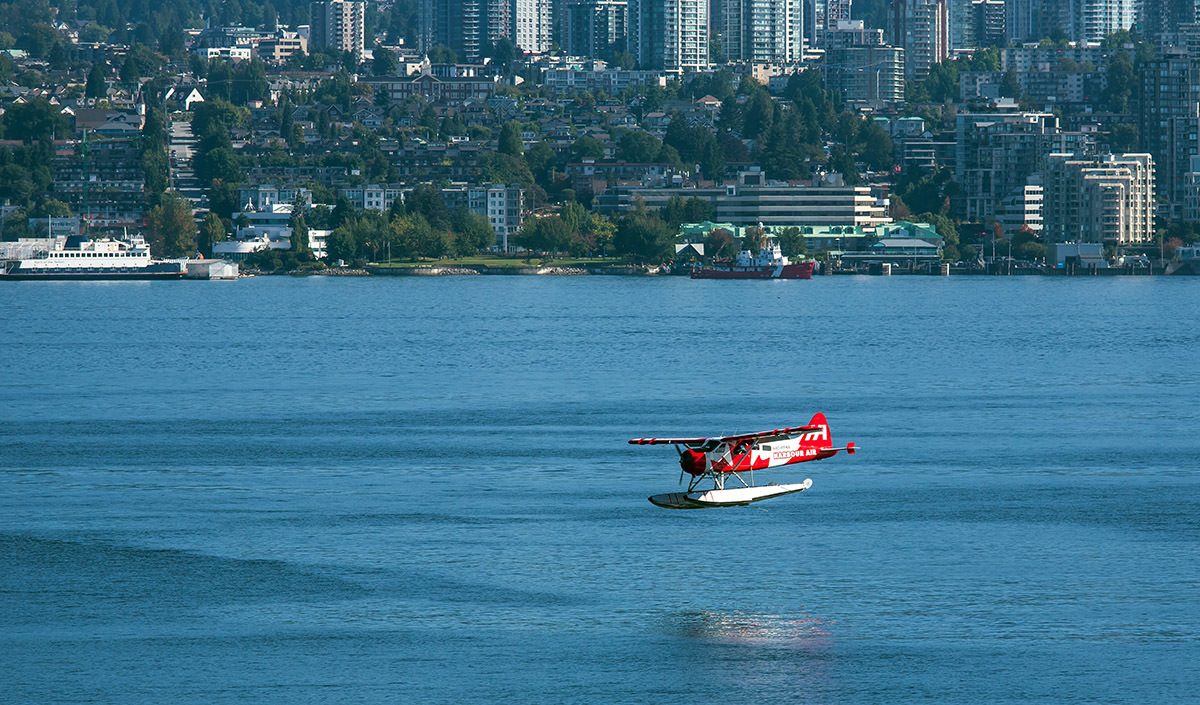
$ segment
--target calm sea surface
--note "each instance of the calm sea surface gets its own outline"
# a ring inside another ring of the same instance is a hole
[[[832,277],[803,282],[694,282],[679,277],[259,278],[234,282],[10,283],[0,287],[0,702],[6,703],[974,703],[1195,703],[1200,692],[1200,279]],[[862,452],[779,472],[767,479],[814,482],[811,491],[746,508],[683,512],[655,508],[645,497],[677,488],[678,468],[672,448],[633,448],[624,441],[642,435],[729,433],[805,423],[816,410],[828,414],[835,443],[858,442]]]

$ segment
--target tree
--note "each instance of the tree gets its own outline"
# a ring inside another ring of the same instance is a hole
[[[39,142],[47,142],[57,135],[62,135],[66,129],[66,119],[58,109],[43,98],[36,98],[25,102],[11,104],[3,116],[3,133],[8,140],[20,140],[26,143]]]
[[[440,257],[448,253],[450,244],[446,230],[435,228],[418,212],[392,221],[388,237],[394,251],[407,258],[415,259],[419,257]]]
[[[193,165],[196,176],[207,187],[217,180],[227,183],[240,183],[245,177],[239,160],[230,148],[222,147],[217,149],[200,153],[193,158]]]
[[[662,262],[672,258],[676,233],[665,223],[653,214],[642,211],[628,214],[620,220],[613,238],[613,246],[617,251],[647,262]]]
[[[108,84],[104,78],[104,61],[96,61],[91,67],[91,71],[88,72],[88,85],[84,87],[83,95],[93,98],[102,98],[108,95]]]
[[[299,256],[303,256],[311,254],[311,249],[309,239],[309,229],[302,214],[296,214],[291,219],[290,226],[292,231],[290,240],[291,242],[291,251],[295,253]]]
[[[801,232],[800,228],[792,226],[782,228],[776,232],[776,237],[783,255],[790,257],[797,257],[807,254],[806,241]]]
[[[774,119],[776,104],[765,90],[759,89],[750,97],[746,104],[743,121],[742,137],[746,139],[755,139],[768,130]]]
[[[525,161],[536,182],[544,188],[548,188],[552,182],[554,170],[557,165],[557,155],[551,146],[546,141],[540,141],[531,146],[525,156]]]
[[[340,193],[336,196],[334,207],[331,214],[331,220],[335,228],[349,222],[357,213],[356,209],[345,194]]]
[[[159,256],[170,257],[184,256],[195,251],[197,230],[192,214],[191,202],[177,192],[169,191],[164,196],[161,202],[147,213],[147,230],[152,251]]]
[[[617,158],[629,162],[642,163],[653,162],[657,160],[662,148],[662,142],[649,133],[639,130],[626,130],[620,136],[617,147]]]
[[[674,119],[668,127],[663,144],[675,148],[684,164],[688,166],[700,165],[702,173],[708,178],[713,179],[718,178],[724,167],[724,150],[716,143],[716,139],[709,129],[701,125],[692,125],[681,119]]]
[[[1138,79],[1131,55],[1125,51],[1119,51],[1109,59],[1107,73],[1107,85],[1104,95],[1105,104],[1109,111],[1116,113],[1124,113],[1129,112],[1131,101]]]
[[[121,82],[128,85],[133,85],[138,83],[141,77],[140,70],[137,64],[134,60],[132,54],[126,56],[125,62],[123,64],[119,74]]]
[[[1118,153],[1134,151],[1137,147],[1139,136],[1139,132],[1136,125],[1128,123],[1121,123],[1113,126],[1111,132],[1111,147],[1113,151]]]
[[[221,60],[215,60],[211,64],[207,78],[207,86],[206,101],[216,99],[229,100],[232,92],[233,72],[228,62]]]
[[[432,64],[453,64],[457,63],[457,56],[454,51],[444,45],[438,45],[429,50],[427,57]]]
[[[17,164],[6,164],[0,167],[0,199],[8,199],[11,203],[19,205],[26,203],[32,194],[35,187],[29,170]]]
[[[854,162],[852,155],[843,147],[839,146],[835,146],[830,150],[829,165],[829,169],[842,175],[847,185],[855,185],[861,182],[861,177]]]
[[[717,143],[715,139],[711,139],[704,142],[699,160],[699,165],[701,173],[706,179],[719,181],[724,174],[725,162],[725,152]]]
[[[544,252],[553,253],[567,249],[571,241],[571,230],[563,219],[557,216],[552,216],[541,218],[529,218],[515,239],[517,245],[536,252]]]
[[[436,229],[445,229],[449,224],[449,213],[441,194],[441,189],[435,185],[430,183],[419,184],[406,196],[404,206],[409,213],[421,215],[430,226]]]
[[[698,223],[711,220],[714,216],[715,206],[709,201],[695,197],[685,199],[680,196],[676,195],[670,198],[665,206],[660,209],[658,214],[659,218],[676,230],[682,223]]]
[[[466,208],[459,208],[455,213],[452,222],[452,230],[455,235],[455,248],[459,256],[467,256],[492,247],[496,245],[496,236],[487,218]]]
[[[215,243],[224,241],[228,235],[224,223],[216,213],[210,212],[206,216],[200,227],[197,240],[197,249],[206,256],[212,256],[212,248]]]
[[[536,188],[536,183],[526,160],[510,155],[494,152],[484,154],[478,158],[477,164],[480,169],[480,180],[485,183],[512,184],[518,184],[530,191]]]
[[[602,159],[605,154],[605,147],[604,143],[590,136],[585,135],[576,139],[572,147],[572,152],[576,159],[582,160],[587,158],[598,159]]]
[[[265,101],[269,96],[269,85],[266,75],[264,62],[260,59],[256,58],[249,61],[241,62],[234,73],[231,94],[231,101],[238,105],[244,105],[252,101]]]
[[[1000,88],[1000,95],[1011,98],[1018,101],[1022,99],[1023,93],[1016,72],[1010,69],[1004,73]]]
[[[389,209],[389,213],[388,217],[389,221],[402,217],[408,214],[402,195],[397,195],[393,200]]]
[[[720,111],[719,118],[719,126],[721,130],[732,132],[740,132],[743,126],[744,114],[743,110],[736,97],[731,95],[723,100]]]
[[[373,52],[373,56],[372,71],[375,76],[393,76],[397,74],[398,70],[398,65],[394,51],[377,46]]]
[[[515,157],[521,157],[523,153],[523,145],[521,135],[521,128],[518,123],[510,121],[502,125],[498,139],[498,152]]]
[[[502,37],[492,44],[490,53],[492,60],[505,71],[509,70],[519,55],[519,51],[512,41],[506,37]]]
[[[754,226],[745,228],[741,246],[743,250],[747,250],[751,252],[759,252],[764,248],[766,240],[765,235],[761,227]]]
[[[718,228],[710,231],[704,240],[705,255],[715,260],[730,258],[736,253],[737,246],[732,235],[728,230]]]
[[[891,139],[882,128],[872,122],[869,127],[865,145],[861,154],[863,160],[870,169],[878,171],[891,169],[894,164],[894,146]]]

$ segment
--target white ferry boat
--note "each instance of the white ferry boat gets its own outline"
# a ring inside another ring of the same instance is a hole
[[[136,235],[127,240],[100,239],[91,240],[79,235],[56,241],[46,249],[34,251],[23,257],[4,261],[0,279],[23,280],[114,280],[181,279],[186,272],[186,263],[182,261],[157,261],[152,259],[149,246],[141,236]]]

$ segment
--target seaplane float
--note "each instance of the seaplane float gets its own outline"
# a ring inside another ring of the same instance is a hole
[[[800,483],[755,485],[753,472],[832,457],[842,450],[854,455],[856,448],[854,442],[838,448],[833,447],[828,424],[823,414],[817,413],[808,425],[711,438],[639,438],[628,441],[634,445],[674,445],[679,455],[681,484],[685,474],[690,476],[687,491],[652,495],[648,501],[660,507],[674,509],[692,509],[749,505],[755,502],[803,491],[812,487],[812,479],[806,479]],[[699,488],[707,479],[713,482],[711,489]]]

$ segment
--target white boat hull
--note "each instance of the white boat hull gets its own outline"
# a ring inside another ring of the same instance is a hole
[[[802,482],[791,484],[772,484],[760,486],[705,490],[682,493],[670,493],[651,496],[649,501],[659,507],[675,509],[692,509],[733,506],[745,506],[754,502],[803,491],[811,487],[812,479],[806,479]]]

